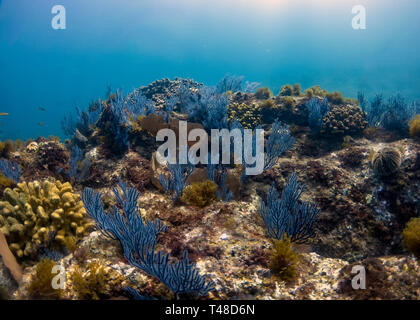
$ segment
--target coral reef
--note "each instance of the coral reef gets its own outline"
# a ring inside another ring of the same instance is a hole
[[[4,161],[21,170],[20,182],[0,174],[1,195],[0,208],[0,228],[22,268],[22,281],[16,281],[0,257],[0,296],[12,299],[204,299],[419,299],[420,266],[418,258],[418,222],[420,214],[420,149],[417,137],[418,102],[410,103],[398,95],[389,100],[378,94],[371,102],[361,91],[356,99],[344,98],[341,93],[314,86],[302,93],[299,84],[283,86],[279,95],[272,97],[268,88],[257,88],[260,84],[244,82],[242,77],[228,75],[212,88],[188,79],[161,79],[124,95],[120,90],[108,92],[105,100],[97,100],[62,121],[68,139],[63,142],[54,136],[32,140],[0,143],[0,154]],[[158,161],[156,135],[160,129],[172,129],[179,139],[180,120],[188,121],[187,132],[197,128],[264,129],[265,166],[263,174],[249,177],[244,173],[248,165],[233,164],[161,165]],[[352,266],[364,265],[369,280],[365,290],[352,290]],[[66,270],[65,288],[51,293],[52,269],[56,265]],[[122,176],[126,182],[112,189]],[[402,108],[402,113],[397,115],[394,108]],[[88,233],[94,223],[98,229]]]
[[[7,189],[3,192],[5,201],[0,201],[0,229],[6,237],[9,243],[11,249],[18,258],[30,257],[36,254],[38,248],[49,240],[50,236],[54,239],[54,243],[61,246],[65,246],[68,238],[84,236],[92,224],[87,220],[85,210],[78,194],[74,193],[72,186],[68,183],[45,181],[41,182],[36,181],[27,183],[19,183],[17,187],[13,189]]]

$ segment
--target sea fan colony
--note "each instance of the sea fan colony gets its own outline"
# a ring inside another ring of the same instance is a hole
[[[358,92],[358,98],[362,110],[367,114],[367,120],[370,126],[375,127],[381,127],[388,130],[403,131],[408,130],[409,121],[414,118],[415,115],[420,113],[420,101],[415,101],[408,103],[401,94],[391,96],[386,102],[382,94],[376,94],[369,104],[363,92]]]
[[[272,185],[267,198],[267,202],[261,201],[261,216],[267,228],[268,235],[272,238],[279,240],[285,235],[291,238],[292,242],[302,243],[313,236],[313,227],[321,210],[315,204],[308,202],[302,202],[300,199],[305,187],[298,182],[296,174],[294,172],[288,179],[280,199],[278,193],[274,185]]]
[[[140,195],[138,191],[132,188],[128,188],[126,184],[120,181],[119,185],[122,191],[122,195],[115,187],[113,190],[118,203],[123,209],[123,215],[116,206],[110,212],[106,213],[101,205],[101,193],[94,193],[92,189],[85,189],[83,193],[82,198],[88,213],[97,223],[98,228],[107,236],[113,239],[119,240],[123,250],[125,258],[134,266],[155,277],[163,283],[174,293],[176,297],[181,294],[195,293],[201,295],[205,295],[214,288],[214,284],[211,282],[206,283],[205,278],[200,275],[197,268],[189,261],[187,252],[185,250],[183,259],[177,262],[171,262],[170,255],[160,251],[156,251],[157,239],[158,234],[168,229],[158,220],[152,222],[143,220],[141,209],[138,206],[137,202]]]

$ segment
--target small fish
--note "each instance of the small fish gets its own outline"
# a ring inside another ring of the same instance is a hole
[[[39,121],[38,125],[42,126],[46,124],[44,122],[40,122]]]
[[[46,109],[42,107],[39,107],[39,110],[42,111],[46,111]]]
[[[5,116],[9,115],[9,113],[0,113],[0,116]]]

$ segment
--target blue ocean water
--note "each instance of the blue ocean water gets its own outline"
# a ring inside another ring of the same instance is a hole
[[[399,92],[409,99],[416,99],[420,97],[419,20],[420,1],[415,0],[147,0],[0,0],[0,113],[10,114],[0,117],[0,140],[55,135],[62,136],[60,121],[64,114],[74,112],[75,105],[85,109],[90,101],[104,97],[107,87],[122,88],[126,92],[161,78],[188,77],[212,86],[227,73],[245,76],[246,80],[259,82],[272,88],[275,94],[284,83],[299,83],[305,88],[318,84],[325,89],[342,91],[345,96],[355,97],[358,90],[364,90],[369,97],[380,91],[386,96]],[[351,10],[354,5],[364,5],[367,11],[367,30],[353,30],[351,23],[353,16]],[[50,24],[54,16],[51,12],[53,5],[63,5],[66,10],[66,30],[54,30]]]

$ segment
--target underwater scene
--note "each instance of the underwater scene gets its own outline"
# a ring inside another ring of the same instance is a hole
[[[164,314],[199,318],[199,310],[177,308],[176,301],[248,301],[240,307],[211,307],[207,313],[223,315],[251,315],[254,311],[251,300],[420,300],[420,40],[420,2],[411,0],[83,0],[0,0],[0,300],[154,300],[175,303]]]

